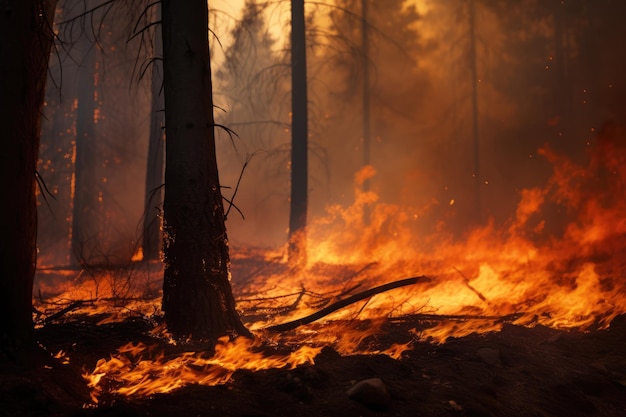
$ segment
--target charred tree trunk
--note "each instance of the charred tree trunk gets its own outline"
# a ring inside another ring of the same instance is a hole
[[[294,265],[303,265],[306,261],[306,232],[308,197],[308,126],[307,103],[307,79],[306,56],[304,0],[291,0],[291,57],[292,79],[292,143],[291,166],[291,189],[289,231],[289,262]]]
[[[0,16],[0,57],[0,92],[0,125],[3,133],[2,150],[0,154],[0,182],[4,195],[3,214],[0,218],[0,228],[2,235],[0,242],[0,331],[0,351],[11,353],[22,353],[24,348],[35,347],[32,316],[32,293],[36,262],[37,211],[36,206],[36,168],[40,135],[40,116],[44,95],[49,55],[53,39],[51,30],[56,0],[42,1],[9,0],[4,2]]]
[[[143,234],[143,256],[145,260],[154,260],[159,259],[160,243],[161,238],[160,231],[159,207],[162,202],[162,192],[161,187],[163,183],[164,159],[164,103],[161,89],[163,81],[162,61],[154,59],[152,69],[151,92],[152,96],[150,129],[145,194]],[[162,37],[160,28],[158,24],[155,31],[154,58],[162,54]],[[156,21],[161,19],[160,7],[158,3],[156,17]]]
[[[96,107],[95,98],[95,74],[96,52],[94,43],[84,33],[79,42],[80,57],[77,81],[76,137],[75,142],[74,180],[73,199],[71,248],[72,252],[72,263],[77,266],[93,261],[94,251],[97,244],[98,234],[96,229],[98,214],[98,185],[96,175],[96,145],[94,117]]]
[[[162,306],[168,328],[176,337],[191,337],[197,340],[214,340],[222,336],[250,335],[237,314],[230,284],[230,266],[228,245],[216,158],[211,77],[208,43],[208,10],[206,0],[192,0],[186,1],[162,0],[162,16],[166,134],[166,156],[163,253],[165,263]]]

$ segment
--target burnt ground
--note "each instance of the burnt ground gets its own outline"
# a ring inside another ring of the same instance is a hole
[[[324,348],[313,365],[258,371],[237,371],[228,383],[217,386],[190,385],[175,391],[146,398],[129,398],[113,395],[103,395],[97,408],[80,408],[88,398],[88,391],[80,375],[82,369],[92,369],[97,359],[110,355],[126,342],[155,340],[147,333],[154,324],[138,319],[129,319],[123,322],[97,325],[97,319],[86,317],[62,323],[51,323],[36,331],[39,341],[50,353],[62,349],[70,353],[70,364],[61,365],[42,354],[28,366],[20,369],[5,360],[0,362],[0,415],[5,416],[314,416],[530,416],[537,417],[626,416],[626,316],[618,316],[609,329],[584,332],[559,330],[539,326],[525,327],[507,324],[498,332],[449,339],[444,345],[418,342],[398,360],[382,355],[342,356],[329,347]],[[417,316],[388,322],[374,338],[382,346],[410,341],[410,330],[424,324]],[[346,391],[358,381],[379,377],[386,388],[389,397],[369,391],[360,399],[349,399]],[[168,347],[165,343],[163,349],[184,349],[184,347]]]

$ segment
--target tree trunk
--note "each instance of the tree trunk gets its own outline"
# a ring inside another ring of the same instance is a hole
[[[56,0],[44,1],[9,0],[2,3],[2,11],[0,15],[0,55],[0,125],[2,129],[2,151],[0,155],[0,185],[3,191],[3,214],[0,218],[1,235],[0,244],[0,351],[19,353],[25,348],[34,346],[34,338],[32,316],[32,293],[36,262],[36,241],[37,225],[35,176],[40,134],[40,115],[44,96],[48,62],[52,40],[51,30]]]
[[[363,85],[362,83],[363,93],[362,109],[363,149],[363,165],[366,166],[371,163],[371,143],[370,120],[370,88],[369,65],[369,50],[368,21],[368,0],[362,0],[361,4],[362,10],[362,26],[361,30],[362,40],[362,55]],[[365,180],[363,186],[364,191],[368,191],[369,181]]]
[[[162,61],[156,59],[153,61],[151,87],[152,100],[151,102],[150,129],[145,194],[143,237],[143,257],[146,261],[159,259],[160,243],[160,232],[159,207],[162,202],[162,191],[164,163],[164,103],[162,91],[163,76]],[[162,54],[162,37],[160,28],[157,24],[155,34],[154,59]],[[155,20],[160,20],[160,4],[153,6],[158,9]]]
[[[76,111],[76,128],[74,174],[71,247],[72,251],[72,264],[80,265],[94,261],[95,252],[98,242],[98,234],[97,230],[98,220],[98,184],[96,173],[97,157],[94,116],[96,106],[95,99],[95,80],[96,46],[84,33],[79,40],[79,64],[77,81],[78,103]]]
[[[307,105],[307,78],[305,33],[304,0],[292,0],[291,7],[291,16],[292,20],[291,35],[292,96],[292,145],[291,168],[291,190],[289,232],[289,262],[294,265],[303,265],[306,261],[306,232],[308,197],[308,128]]]
[[[206,0],[162,0],[162,16],[166,134],[166,156],[163,253],[165,263],[162,306],[168,328],[175,337],[213,341],[222,336],[250,335],[238,316],[230,284],[230,266],[228,244],[224,220],[224,212],[216,159],[211,77],[208,44],[208,10]]]

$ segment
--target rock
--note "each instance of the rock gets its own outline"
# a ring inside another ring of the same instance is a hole
[[[372,378],[358,382],[346,391],[349,398],[371,408],[378,409],[384,409],[390,406],[391,402],[391,397],[386,386],[380,378]]]

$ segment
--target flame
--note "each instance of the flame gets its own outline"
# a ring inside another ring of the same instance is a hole
[[[144,256],[142,247],[138,247],[136,251],[131,258],[131,261],[135,262],[139,262],[143,260]]]
[[[92,372],[83,374],[95,392],[91,399],[97,403],[103,377],[106,375],[110,383],[122,384],[116,391],[123,395],[145,396],[156,393],[165,393],[181,387],[191,382],[206,385],[215,385],[227,382],[237,369],[252,369],[256,370],[287,367],[292,368],[305,363],[313,363],[313,359],[322,349],[304,345],[288,355],[265,355],[254,350],[259,344],[259,339],[239,338],[231,342],[226,336],[215,346],[215,354],[209,357],[197,352],[185,352],[169,359],[161,352],[154,353],[152,348],[142,343],[130,343],[119,348],[117,354],[108,359],[100,359]]]
[[[65,365],[70,363],[70,357],[62,350],[61,350],[56,354],[52,356],[57,359],[63,364],[65,364]]]
[[[503,226],[492,221],[471,231],[462,239],[455,239],[439,225],[434,236],[419,233],[422,208],[382,203],[374,190],[361,190],[363,182],[375,178],[374,167],[366,167],[355,176],[354,201],[350,206],[330,205],[325,216],[312,221],[307,233],[308,263],[297,271],[290,268],[286,260],[287,248],[241,251],[233,255],[233,283],[246,324],[255,334],[255,339],[220,340],[213,355],[194,351],[167,355],[157,344],[127,343],[108,359],[100,359],[94,369],[84,371],[96,401],[105,391],[140,397],[170,391],[190,383],[213,385],[227,382],[236,370],[291,367],[312,363],[325,345],[342,354],[385,354],[398,359],[417,341],[444,343],[448,338],[499,330],[505,322],[528,326],[541,325],[582,330],[607,328],[614,317],[626,311],[626,289],[621,275],[626,269],[626,261],[615,255],[624,251],[626,229],[624,184],[626,147],[612,147],[608,158],[604,147],[591,155],[588,166],[578,165],[546,147],[538,152],[554,165],[553,174],[545,186],[522,190],[516,210]],[[159,312],[160,291],[152,279],[154,272],[124,280],[110,275],[79,275],[64,285],[55,285],[53,300],[84,299],[94,301],[78,311],[96,310],[95,302],[121,293],[140,294],[149,288],[153,296],[124,304],[124,310],[148,316]],[[267,332],[266,327],[306,316],[358,292],[395,280],[415,275],[428,275],[433,280],[380,293],[338,310],[309,325],[278,334]],[[407,340],[386,346],[377,337],[391,319],[412,319],[416,323]],[[256,260],[245,278],[236,265]],[[108,321],[123,318],[122,314],[112,314]],[[154,338],[168,337],[155,329]],[[271,354],[271,346],[283,347]],[[429,201],[429,208],[438,206]],[[556,206],[556,215],[549,215]]]

